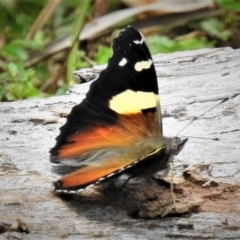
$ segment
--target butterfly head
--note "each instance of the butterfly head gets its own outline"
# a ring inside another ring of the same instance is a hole
[[[164,137],[164,138],[166,142],[166,153],[169,155],[178,155],[181,150],[182,150],[185,145],[185,144],[188,140],[188,138],[180,139],[182,138],[176,137]]]

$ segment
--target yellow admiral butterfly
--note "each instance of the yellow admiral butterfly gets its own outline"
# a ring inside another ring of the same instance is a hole
[[[60,134],[56,139],[57,143],[50,151],[51,156],[50,161],[61,165],[64,173],[69,173],[53,184],[56,192],[67,192],[81,190],[98,183],[109,178],[134,169],[139,173],[144,173],[151,169],[157,172],[163,168],[180,152],[187,140],[178,138],[168,138],[163,136],[161,116],[159,103],[157,79],[155,69],[151,55],[142,35],[133,26],[129,26],[122,30],[113,42],[113,53],[108,62],[106,69],[102,71],[98,77],[91,85],[85,99],[79,104],[73,107],[70,114],[68,115],[66,123],[60,129]]]

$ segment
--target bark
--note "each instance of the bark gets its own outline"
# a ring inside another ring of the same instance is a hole
[[[199,118],[183,131],[178,136],[191,136],[184,149],[174,160],[174,172],[179,176],[174,178],[176,204],[178,211],[174,212],[170,204],[166,209],[165,200],[170,199],[169,180],[165,178],[156,186],[140,179],[132,179],[118,195],[116,193],[122,183],[120,179],[116,185],[107,186],[103,184],[77,195],[55,195],[51,189],[51,183],[58,178],[51,170],[48,151],[54,146],[59,130],[71,108],[82,100],[89,87],[90,82],[72,87],[66,95],[62,96],[43,99],[4,103],[0,103],[0,229],[0,239],[76,239],[186,239],[190,238],[203,239],[240,239],[240,124],[240,50],[234,50],[230,48],[206,49],[168,54],[154,55],[154,61],[158,76],[161,105],[163,116],[164,136],[175,136],[193,119],[225,99],[225,101]],[[93,78],[98,74],[102,67],[80,71],[81,76]],[[169,216],[160,217],[165,214]]]

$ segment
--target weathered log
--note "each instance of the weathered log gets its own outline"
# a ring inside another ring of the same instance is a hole
[[[115,196],[117,188],[113,186],[105,187],[98,186],[79,195],[73,195],[60,197],[54,194],[51,189],[51,182],[59,178],[51,172],[48,150],[55,145],[55,138],[59,132],[59,127],[64,123],[66,115],[72,107],[83,99],[90,83],[73,86],[65,96],[34,100],[0,103],[0,225],[0,239],[74,239],[185,239],[189,238],[204,239],[240,239],[240,124],[240,51],[229,48],[220,49],[206,49],[168,54],[155,55],[154,60],[158,77],[163,119],[164,135],[175,135],[194,118],[198,116],[226,98],[229,99],[213,109],[198,119],[182,132],[179,136],[191,136],[183,151],[178,155],[174,162],[175,172],[180,176],[185,175],[175,187],[175,192],[179,208],[183,198],[186,208],[196,200],[200,206],[197,211],[190,214],[170,216],[164,218],[144,219],[162,215],[160,209],[163,204],[160,200],[170,191],[162,184],[153,188],[143,181],[139,180],[131,180],[124,190]],[[103,68],[99,67],[85,71],[81,71],[81,75],[85,73],[95,76]]]

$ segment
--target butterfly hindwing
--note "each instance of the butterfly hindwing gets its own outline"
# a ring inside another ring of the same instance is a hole
[[[108,176],[119,172],[143,159],[158,149],[164,146],[161,129],[161,122],[159,121],[158,90],[156,73],[150,53],[142,35],[134,28],[130,26],[120,32],[113,42],[113,53],[108,62],[106,69],[102,71],[97,79],[91,85],[85,99],[79,104],[74,107],[68,116],[65,124],[60,130],[60,135],[56,138],[57,142],[54,148],[50,150],[51,158],[51,162],[69,165],[73,164],[78,169],[74,172],[67,175],[55,183],[55,188],[61,190],[80,189],[98,181]]]

